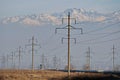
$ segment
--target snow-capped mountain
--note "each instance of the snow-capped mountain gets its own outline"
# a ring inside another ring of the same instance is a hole
[[[99,13],[96,11],[92,10],[88,11],[84,9],[78,9],[74,8],[72,9],[68,9],[63,12],[59,13],[47,14],[35,14],[23,16],[22,16],[7,17],[3,19],[1,21],[2,24],[15,23],[30,25],[43,25],[47,24],[60,25],[61,23],[61,19],[65,17],[67,17],[68,13],[69,11],[70,13],[72,18],[77,18],[75,19],[79,22],[85,22],[85,21],[89,22],[87,21],[92,22],[109,22],[120,21],[120,11],[117,11],[109,14],[105,14]]]

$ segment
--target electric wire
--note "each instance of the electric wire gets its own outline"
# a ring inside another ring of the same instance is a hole
[[[118,22],[116,23],[110,24],[106,26],[93,30],[86,32],[83,34],[87,34],[95,32],[106,29],[107,28],[113,27],[113,25],[115,25],[120,24],[120,22]]]
[[[56,35],[54,34],[51,35],[51,36],[47,38],[45,42],[44,41],[43,45],[48,45],[51,39],[54,39],[52,38]]]
[[[120,37],[117,37],[119,38],[112,39],[101,41],[89,43],[81,43],[82,45],[85,44],[83,45],[88,44],[86,45],[91,44],[99,44],[103,43],[108,42],[119,40],[120,40]]]
[[[117,25],[120,24],[120,22],[118,22],[116,23],[110,24],[97,29],[91,30],[87,32],[84,32],[83,35],[87,35],[86,34],[90,35],[90,33],[92,33],[103,30],[107,28],[114,27],[113,25]],[[68,34],[58,33],[57,34],[62,35],[66,35]],[[97,34],[94,35],[104,34],[108,34],[106,33],[99,33]],[[79,34],[70,34],[73,35],[81,35]]]
[[[92,39],[86,40],[84,40],[76,43],[86,42],[96,40],[110,36],[115,34],[120,33],[120,31],[117,31],[110,33],[106,35]]]

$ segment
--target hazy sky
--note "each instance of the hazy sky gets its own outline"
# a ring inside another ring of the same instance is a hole
[[[31,14],[35,13],[39,14],[37,13],[47,13],[60,12],[66,10],[64,9],[73,8],[83,8],[88,10],[90,9],[91,11],[91,9],[95,10],[99,12],[106,13],[115,11],[120,10],[120,0],[0,0],[0,18],[7,16],[23,15]]]
[[[120,60],[119,56],[120,56],[119,51],[120,53],[120,40],[116,38],[120,38],[120,24],[118,23],[114,23],[114,24],[108,21],[108,25],[105,21],[105,23],[93,23],[81,24],[73,25],[76,27],[83,25],[82,27],[84,31],[82,32],[93,31],[93,34],[73,35],[73,38],[77,38],[77,44],[71,43],[71,54],[72,58],[71,62],[75,64],[78,68],[79,70],[81,66],[86,63],[86,53],[88,50],[88,46],[91,46],[91,61],[93,69],[97,66],[99,69],[99,67],[104,69],[106,67],[112,69],[112,48],[114,43],[116,49],[115,50],[116,56],[115,54],[116,61],[116,65]],[[61,38],[67,36],[56,34],[54,33],[56,26],[50,25],[37,27],[29,26],[21,24],[0,24],[0,55],[11,54],[11,51],[16,51],[17,46],[21,46],[24,48],[25,45],[29,43],[29,39],[31,39],[33,35],[34,36],[42,46],[41,49],[38,49],[38,54],[40,55],[44,54],[48,56],[51,60],[51,62],[49,59],[50,64],[52,64],[52,57],[59,54],[59,55],[61,59],[61,64],[66,65],[67,61],[67,46],[65,42],[65,44],[61,44]],[[101,13],[109,13],[120,10],[120,0],[0,0],[0,19],[6,17],[23,15],[27,15],[43,13],[47,13],[62,12],[67,9],[72,8],[83,8],[86,10],[93,10],[97,11]],[[23,59],[25,59],[22,66],[24,67],[27,66],[25,65],[30,66],[31,62],[31,55],[29,51],[30,47],[29,47],[23,55],[24,55]],[[35,62],[37,62],[36,67],[40,64],[41,57],[39,56],[38,55]],[[109,27],[105,28],[103,27],[110,25]],[[66,25],[62,25],[63,28]],[[95,32],[94,31],[94,30],[99,30]],[[97,43],[98,41],[98,43],[99,44],[95,44],[95,42]],[[108,33],[106,34],[101,34],[103,33]],[[113,33],[112,36],[110,33]],[[102,41],[104,42],[100,43],[99,42],[101,42]],[[10,62],[9,65],[11,66]],[[109,34],[109,36],[105,36],[108,35]],[[57,26],[60,27],[62,26]]]

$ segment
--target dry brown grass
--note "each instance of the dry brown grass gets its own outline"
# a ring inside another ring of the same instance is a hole
[[[68,74],[64,72],[55,71],[45,70],[37,70],[33,71],[29,70],[0,70],[0,80],[49,80],[50,78],[54,78],[66,76]]]
[[[66,72],[55,71],[45,70],[35,70],[34,72],[30,70],[0,70],[0,80],[68,80],[70,79],[68,79],[67,74]],[[70,80],[109,80],[109,79],[102,79],[104,78],[111,77],[111,75],[106,75],[99,73],[95,74],[97,73],[71,73],[71,78]],[[110,80],[113,80],[111,78]],[[116,79],[119,80],[120,80],[120,79]]]

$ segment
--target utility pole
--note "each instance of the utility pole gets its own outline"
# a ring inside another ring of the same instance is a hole
[[[20,70],[21,62],[21,46],[19,46],[19,56],[18,54],[19,58],[19,68]]]
[[[50,68],[50,64],[48,59],[49,58],[45,57],[45,68],[48,69]]]
[[[21,65],[21,53],[24,52],[21,47],[20,45],[18,49],[16,52],[18,52],[18,55],[19,59],[18,57],[19,62],[18,69],[20,69]]]
[[[70,13],[68,13],[68,74],[70,77]]]
[[[70,16],[70,12],[68,12],[68,18],[63,18],[62,21],[63,24],[63,20],[66,19],[67,19],[68,23],[68,25],[62,28],[56,28],[55,32],[57,32],[57,29],[67,29],[68,31],[67,35],[68,33],[68,37],[67,38],[62,38],[62,42],[63,40],[64,39],[68,39],[68,66],[67,64],[68,68],[68,77],[70,77],[70,39],[74,39],[76,44],[76,38],[70,38],[70,29],[80,29],[81,31],[81,35],[83,33],[82,28],[76,28],[72,26],[71,25],[70,23],[72,22],[69,20],[74,19],[75,21],[75,25],[76,23],[76,19],[75,18],[71,18]]]
[[[53,58],[53,65],[56,70],[57,70],[57,57],[55,55]]]
[[[115,49],[114,44],[112,49],[113,51],[113,71],[115,71],[115,61],[114,63],[115,55]]]
[[[87,59],[87,65],[86,66],[87,70],[90,70],[90,47],[88,47],[87,56],[86,55]]]
[[[2,61],[2,56],[0,56],[0,68],[2,67],[1,64],[2,66],[2,62],[1,59]]]
[[[32,71],[34,71],[34,53],[35,49],[34,51],[34,46],[41,46],[39,44],[35,43],[35,40],[33,35],[32,39],[32,43],[25,46],[31,46],[32,48]]]
[[[32,70],[34,70],[34,37],[32,37]]]
[[[8,67],[9,59],[9,55],[7,53],[7,69]]]
[[[45,69],[45,63],[44,65],[45,59],[45,57],[43,53],[42,55],[42,69]]]
[[[14,57],[15,55],[13,51],[10,56],[11,56],[12,62],[12,67],[14,70],[15,66]]]
[[[7,70],[9,67],[9,59],[13,62],[11,63],[13,68],[14,63],[14,53],[13,51],[11,55],[6,54],[8,55],[6,55],[7,59],[6,58],[7,66]]]
[[[1,63],[2,66],[1,66],[4,70],[6,67],[5,62],[6,64],[6,58],[4,54],[2,57],[2,63],[1,61],[2,65]]]

